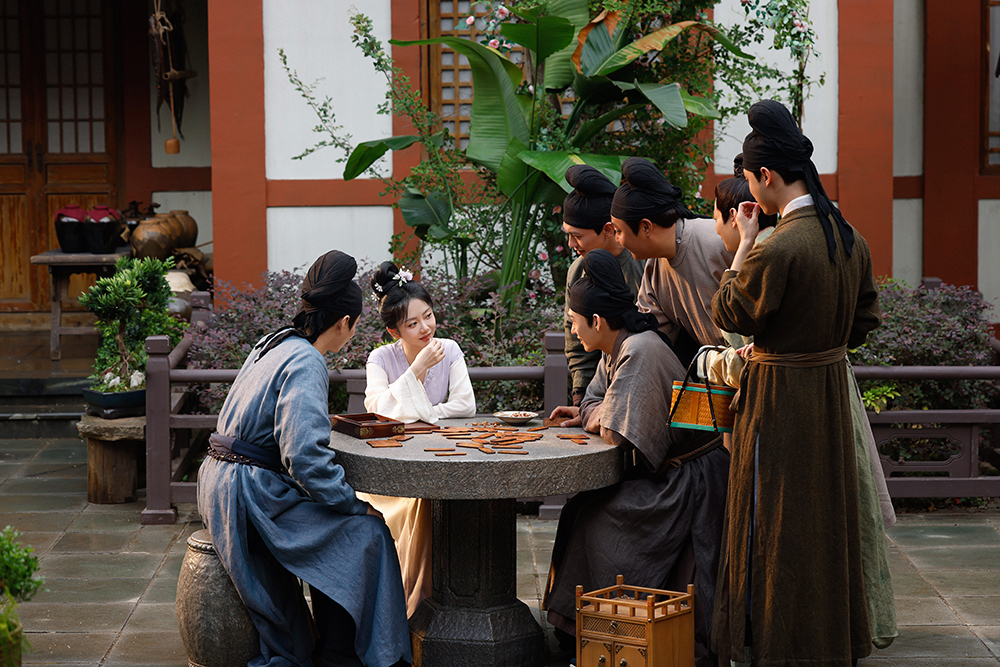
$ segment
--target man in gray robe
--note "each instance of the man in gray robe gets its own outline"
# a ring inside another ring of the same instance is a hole
[[[564,643],[575,631],[575,586],[583,585],[585,592],[612,585],[620,573],[628,585],[683,591],[690,582],[695,584],[696,657],[698,666],[716,664],[708,646],[727,485],[729,455],[719,434],[672,429],[666,425],[672,383],[686,374],[665,336],[658,331],[655,316],[638,311],[611,254],[598,249],[584,256],[585,276],[571,287],[571,312],[575,331],[586,348],[602,350],[602,361],[579,409],[559,407],[552,417],[581,415],[585,428],[624,450],[627,480],[606,489],[578,494],[565,507],[559,521],[545,599],[549,619]]]

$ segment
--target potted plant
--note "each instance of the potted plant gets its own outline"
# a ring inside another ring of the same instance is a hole
[[[145,413],[145,338],[151,335],[169,335],[173,345],[178,344],[186,324],[170,315],[168,307],[171,292],[165,276],[168,269],[173,267],[173,259],[163,261],[149,257],[138,259],[124,257],[119,259],[113,276],[99,279],[88,292],[80,297],[80,304],[95,314],[102,340],[95,359],[90,390],[83,390],[90,414],[105,418],[132,416]]]
[[[3,597],[0,601],[0,667],[19,667],[21,663],[21,651],[28,648],[21,624],[17,616],[16,609],[18,603],[30,600],[38,591],[43,583],[43,578],[34,576],[40,564],[31,547],[23,547],[16,541],[21,534],[8,525],[0,534],[0,593]]]

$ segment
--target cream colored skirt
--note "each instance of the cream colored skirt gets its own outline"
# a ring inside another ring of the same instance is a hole
[[[431,546],[432,534],[431,501],[424,499],[393,497],[362,493],[357,493],[358,498],[370,504],[382,514],[395,542],[400,564],[407,606],[407,617],[412,616],[422,600],[431,596],[432,592],[431,571]]]

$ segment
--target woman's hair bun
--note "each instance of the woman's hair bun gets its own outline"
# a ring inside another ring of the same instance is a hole
[[[565,173],[567,183],[585,197],[590,198],[603,195],[609,197],[613,197],[617,188],[611,180],[597,169],[588,165],[579,164],[569,167]]]
[[[371,281],[371,286],[376,296],[380,300],[386,296],[390,291],[401,287],[412,279],[412,274],[407,271],[401,271],[395,264],[390,261],[385,261],[380,264]]]
[[[745,178],[745,174],[743,172],[743,154],[739,152],[734,159],[734,176],[738,178]]]

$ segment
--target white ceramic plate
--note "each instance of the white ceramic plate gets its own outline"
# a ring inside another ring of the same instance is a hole
[[[526,424],[532,420],[538,418],[538,414],[534,412],[522,411],[505,411],[503,412],[494,413],[493,416],[511,425],[521,425]]]

